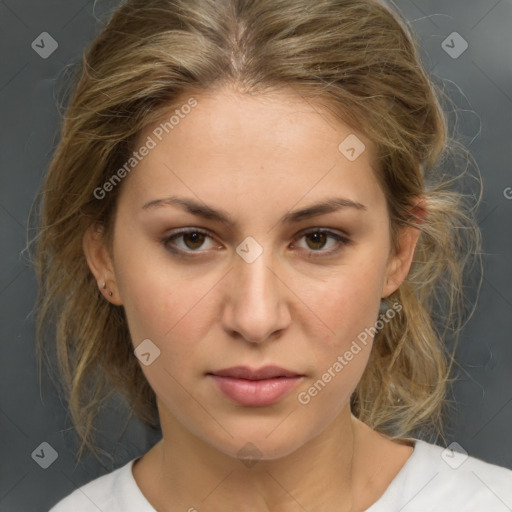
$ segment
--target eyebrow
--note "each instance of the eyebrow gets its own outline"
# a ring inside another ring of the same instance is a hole
[[[165,198],[152,200],[144,204],[142,210],[149,210],[165,206],[178,206],[190,213],[208,220],[221,222],[232,226],[237,224],[231,216],[226,212],[207,205],[201,202],[188,198],[174,196]],[[346,208],[351,208],[362,211],[368,210],[363,204],[346,198],[329,198],[304,208],[286,213],[280,219],[280,223],[291,223],[298,222],[313,217],[334,212]]]

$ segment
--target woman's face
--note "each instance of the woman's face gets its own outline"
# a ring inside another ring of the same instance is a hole
[[[171,421],[221,451],[234,457],[248,441],[257,446],[262,458],[272,459],[289,454],[325,430],[346,409],[367,363],[381,298],[395,291],[407,273],[415,238],[403,236],[405,250],[392,257],[386,199],[371,169],[372,147],[367,139],[299,97],[282,94],[264,98],[239,95],[225,90],[211,95],[195,95],[196,107],[183,109],[165,131],[158,121],[141,133],[135,148],[149,147],[122,183],[115,222],[112,260],[103,266],[91,263],[99,281],[105,278],[113,296],[108,299],[125,308],[134,347],[141,344],[141,368],[157,396],[162,424]],[[276,365],[302,377],[255,382],[215,377],[210,373],[237,366],[259,369],[268,365]],[[218,212],[230,220],[223,223],[211,212]]]

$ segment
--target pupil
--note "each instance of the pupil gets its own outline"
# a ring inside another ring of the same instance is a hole
[[[324,244],[325,240],[324,239],[326,235],[324,234],[326,233],[312,233],[310,236],[315,239],[314,240],[313,242],[314,244],[318,244],[321,246],[315,248],[321,248]]]

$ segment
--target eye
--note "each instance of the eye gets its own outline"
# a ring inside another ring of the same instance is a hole
[[[303,234],[299,239],[309,240],[312,242],[305,244],[307,245],[306,250],[310,250],[309,257],[319,257],[332,255],[338,252],[342,249],[342,246],[347,244],[351,241],[347,237],[325,229],[316,228]],[[325,247],[329,238],[335,241],[328,250],[320,250]]]
[[[195,228],[188,229],[183,229],[176,232],[171,236],[165,237],[162,241],[163,245],[169,250],[175,254],[179,254],[195,252],[203,252],[196,250],[203,246],[206,238],[211,238],[206,231]],[[182,239],[184,245],[180,246],[173,241],[178,239]]]

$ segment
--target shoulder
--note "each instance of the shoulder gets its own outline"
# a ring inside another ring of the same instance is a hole
[[[78,488],[55,504],[48,512],[96,512],[100,510],[107,512],[153,512],[153,508],[148,508],[148,504],[135,482],[132,473],[132,465],[137,458],[134,458],[123,466],[109,473],[99,477]]]
[[[512,508],[512,470],[490,463],[469,455],[458,445],[452,444],[447,449],[415,438],[413,453],[402,469],[395,478],[382,498],[370,510],[377,512],[393,509],[386,506],[398,507],[402,512],[422,511],[449,512],[464,510],[466,512],[510,512]]]

